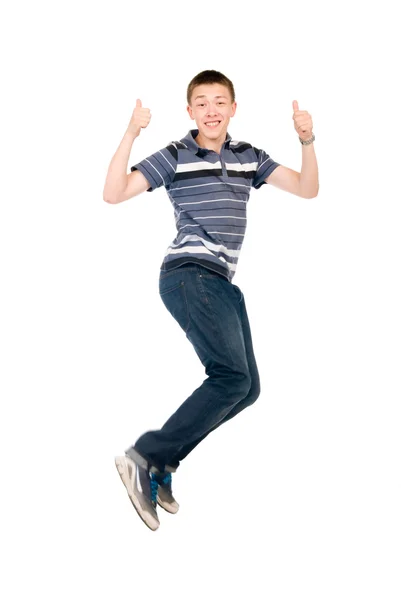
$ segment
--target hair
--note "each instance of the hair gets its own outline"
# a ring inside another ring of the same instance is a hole
[[[214,70],[204,70],[195,76],[191,81],[188,86],[187,91],[187,101],[190,106],[191,102],[191,99],[194,88],[197,86],[205,84],[212,84],[216,83],[227,87],[231,95],[232,101],[233,103],[235,100],[235,93],[233,83],[225,75],[218,71]]]

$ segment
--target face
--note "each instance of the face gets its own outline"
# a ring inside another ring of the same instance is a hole
[[[192,93],[191,103],[187,108],[190,117],[196,122],[199,132],[208,139],[216,139],[226,132],[231,117],[233,117],[236,111],[237,103],[232,101],[230,93],[228,88],[220,84],[205,84],[195,87]]]

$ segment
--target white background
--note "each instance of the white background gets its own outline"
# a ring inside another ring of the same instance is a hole
[[[1,206],[1,493],[2,599],[120,598],[321,600],[401,599],[400,449],[400,257],[400,131],[398,81],[399,32],[391,2],[354,2],[206,3],[40,2],[16,4],[2,15]],[[308,201],[266,185],[250,194],[248,228],[234,281],[245,294],[263,390],[257,404],[210,436],[183,463],[174,478],[174,492],[182,507],[175,517],[160,510],[161,528],[155,533],[146,528],[135,513],[113,462],[143,431],[159,427],[206,376],[196,354],[158,297],[158,274],[164,252],[175,235],[173,210],[163,188],[115,206],[104,203],[102,193],[108,166],[130,120],[137,97],[152,111],[152,122],[133,145],[129,166],[184,135],[194,126],[186,111],[186,86],[202,69],[219,69],[233,81],[239,106],[228,133],[265,150],[279,163],[300,171],[302,149],[292,123],[292,100],[313,116],[320,185],[319,197]]]

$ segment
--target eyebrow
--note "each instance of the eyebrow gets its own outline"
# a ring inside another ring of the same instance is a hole
[[[199,95],[194,99],[197,100],[199,98],[203,98],[207,96],[205,94],[203,95]],[[215,98],[223,98],[227,99],[227,97],[222,95],[218,95],[220,96],[215,96]]]

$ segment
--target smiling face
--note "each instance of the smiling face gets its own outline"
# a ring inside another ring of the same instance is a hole
[[[237,103],[232,101],[231,95],[229,90],[226,86],[215,83],[213,84],[203,84],[195,87],[192,93],[191,102],[187,109],[190,116],[196,122],[199,132],[199,136],[201,140],[208,140],[211,142],[222,142],[226,139],[226,134],[230,119],[236,112]]]

